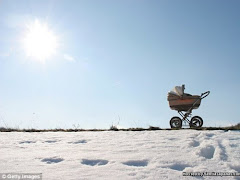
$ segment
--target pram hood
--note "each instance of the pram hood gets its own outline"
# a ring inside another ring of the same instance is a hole
[[[185,85],[181,85],[183,86],[176,86],[167,94],[171,94],[179,96],[183,96],[185,87]]]

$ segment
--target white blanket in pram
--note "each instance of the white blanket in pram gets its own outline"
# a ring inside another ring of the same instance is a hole
[[[183,86],[176,86],[168,93],[173,94],[174,94],[178,96],[183,96],[185,87]]]

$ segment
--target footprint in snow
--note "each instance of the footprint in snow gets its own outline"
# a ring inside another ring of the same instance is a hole
[[[56,140],[48,140],[43,142],[47,143],[55,143],[59,141]]]
[[[85,140],[78,140],[80,141],[70,142],[68,143],[75,144],[84,144],[88,142]]]
[[[44,162],[48,164],[51,164],[58,163],[64,160],[63,158],[51,157],[53,158],[45,158],[40,161]]]
[[[240,164],[235,164],[233,165],[229,165],[231,169],[236,170],[234,171],[240,172]]]
[[[27,144],[36,143],[36,141],[23,141],[19,142],[19,144]]]
[[[186,167],[190,167],[190,166],[186,164],[177,163],[169,166],[167,167],[170,168],[174,170],[181,171],[183,171]]]
[[[92,166],[100,166],[105,165],[109,162],[107,160],[95,159],[97,160],[83,159],[82,160],[81,164]]]
[[[167,139],[171,141],[180,140],[178,138],[169,138]]]
[[[215,149],[212,145],[209,145],[205,147],[201,149],[200,148],[200,152],[199,155],[206,158],[207,159],[212,159],[214,155]]]
[[[229,140],[240,140],[240,138],[236,137],[232,138],[229,138]]]
[[[132,160],[124,162],[122,164],[129,166],[143,167],[148,165],[148,161],[146,160]]]
[[[189,146],[194,147],[198,147],[200,145],[199,141],[194,140],[190,142],[189,145]]]
[[[206,133],[208,134],[204,134],[209,138],[210,138],[214,136],[214,134],[210,133]]]
[[[238,144],[230,144],[230,147],[234,148],[238,147]]]
[[[229,158],[228,157],[225,146],[224,146],[219,140],[218,145],[220,149],[219,156],[220,154],[220,159],[224,161],[225,161]]]

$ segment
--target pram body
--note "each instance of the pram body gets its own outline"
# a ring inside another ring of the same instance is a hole
[[[183,86],[175,86],[172,91],[169,92],[167,97],[168,103],[169,101],[169,106],[172,110],[176,110],[182,116],[182,120],[178,117],[173,117],[170,122],[171,129],[172,128],[180,128],[182,127],[182,123],[183,121],[187,122],[190,126],[191,127],[201,127],[203,123],[203,121],[201,117],[197,116],[193,117],[190,122],[190,120],[188,120],[188,117],[190,117],[193,109],[198,109],[201,103],[201,100],[210,94],[210,91],[208,91],[204,93],[201,94],[201,96],[197,95],[193,95],[185,93],[184,94],[185,86],[186,85],[181,85]],[[177,122],[178,123],[174,125],[173,122]]]
[[[176,95],[170,94],[168,96],[169,105],[172,110],[183,111],[187,111],[192,107],[194,109],[200,108],[199,107],[201,103],[201,97],[197,95],[189,95],[183,94],[183,96],[180,96],[182,97]],[[198,100],[197,103],[196,102],[195,104],[196,100]],[[193,105],[194,103],[194,107]]]

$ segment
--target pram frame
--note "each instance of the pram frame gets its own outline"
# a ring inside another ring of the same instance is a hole
[[[207,92],[202,93],[200,97],[201,98],[198,98],[186,112],[185,114],[183,111],[178,110],[178,112],[182,118],[177,117],[173,117],[171,120],[172,120],[174,118],[179,118],[181,121],[180,129],[182,125],[182,122],[188,123],[190,126],[190,127],[194,125],[192,123],[191,125],[191,120],[187,119],[190,117],[191,117],[192,113],[192,111],[194,108],[195,104],[196,104],[201,100],[207,97],[210,93],[210,91],[205,91]],[[201,119],[202,122],[202,118],[198,116],[194,116],[192,119],[195,117],[196,118]],[[173,128],[171,124],[171,122],[170,120],[170,124],[171,128]],[[202,125],[201,123],[200,128]]]

